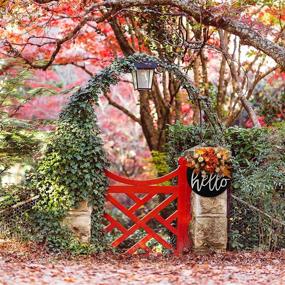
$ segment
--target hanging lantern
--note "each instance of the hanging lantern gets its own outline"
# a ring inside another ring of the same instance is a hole
[[[149,61],[147,62],[136,62],[135,65],[136,69],[132,71],[133,82],[135,91],[136,90],[151,90],[152,86],[154,71],[157,67],[157,63]]]

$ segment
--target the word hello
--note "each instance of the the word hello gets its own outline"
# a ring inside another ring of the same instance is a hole
[[[196,185],[196,189],[194,189],[198,192],[200,192],[203,187],[207,187],[209,190],[210,191],[218,191],[222,188],[226,187],[228,184],[228,182],[230,179],[226,177],[223,177],[217,174],[213,174],[207,175],[203,177],[199,175],[199,173],[196,174],[193,170],[191,177],[191,185],[193,189]]]

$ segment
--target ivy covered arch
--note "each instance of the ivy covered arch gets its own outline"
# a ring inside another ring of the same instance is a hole
[[[104,240],[102,230],[102,218],[104,209],[105,193],[107,182],[104,170],[108,165],[107,159],[103,149],[103,144],[101,139],[96,116],[93,108],[94,104],[98,104],[98,96],[103,92],[108,92],[111,85],[117,84],[122,73],[128,73],[135,69],[135,62],[142,61],[154,61],[162,68],[174,73],[188,93],[190,100],[197,104],[202,105],[206,116],[213,127],[217,127],[217,120],[213,112],[211,112],[209,103],[199,96],[198,90],[193,87],[186,76],[176,65],[167,63],[154,57],[143,54],[135,54],[126,58],[116,59],[112,64],[90,79],[85,87],[81,88],[71,96],[70,101],[61,112],[57,129],[48,146],[44,157],[38,165],[36,177],[36,186],[40,192],[40,199],[36,206],[35,214],[40,236],[45,238],[48,244],[54,247],[68,248],[73,240],[69,232],[62,228],[60,222],[64,217],[69,209],[77,206],[80,201],[85,200],[93,206],[92,221],[92,244],[98,250],[104,249]]]

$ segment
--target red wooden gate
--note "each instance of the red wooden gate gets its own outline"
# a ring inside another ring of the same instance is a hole
[[[187,183],[186,170],[186,160],[183,158],[179,158],[179,167],[174,171],[162,177],[153,180],[141,181],[133,180],[119,176],[107,170],[105,172],[108,178],[121,183],[121,185],[116,184],[109,187],[107,194],[106,200],[119,210],[131,220],[133,225],[127,228],[121,223],[109,214],[105,213],[105,219],[109,222],[105,228],[105,232],[112,232],[115,228],[121,232],[121,235],[112,242],[112,247],[118,247],[124,241],[138,230],[143,229],[146,233],[146,235],[125,251],[131,254],[141,250],[145,252],[150,252],[151,250],[147,243],[153,238],[164,247],[172,251],[176,254],[180,254],[184,249],[190,246],[188,233],[189,223],[191,218],[190,211],[190,204],[191,190]],[[155,231],[147,224],[153,218],[162,225],[176,237],[176,245],[171,244]],[[142,217],[136,216],[136,211],[152,199],[159,194],[165,194],[166,198]],[[135,203],[128,208],[115,198],[118,193],[127,195]],[[177,200],[175,211],[171,215],[166,218],[159,213],[175,200]],[[177,177],[177,185],[171,186],[165,186],[161,184],[174,178]]]

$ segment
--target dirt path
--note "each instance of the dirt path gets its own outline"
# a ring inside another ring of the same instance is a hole
[[[285,285],[285,251],[274,253],[237,253],[215,254],[204,256],[199,256],[192,254],[187,254],[180,258],[172,257],[153,256],[145,257],[141,256],[133,257],[128,257],[109,255],[101,255],[89,257],[62,257],[43,253],[39,249],[31,247],[25,247],[20,250],[11,246],[0,247],[0,284],[11,285],[33,284],[38,285],[42,284],[57,285],[76,284],[80,285],[91,284],[101,285],[109,284],[113,285],[122,284],[145,284],[149,285],[154,284],[166,285],[171,284],[211,285],[216,284],[242,284],[250,285],[260,284]]]

